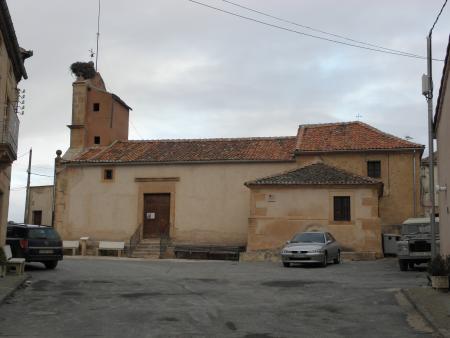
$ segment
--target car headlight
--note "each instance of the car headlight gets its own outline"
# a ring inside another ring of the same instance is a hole
[[[291,252],[285,249],[284,248],[281,252],[281,254],[287,254],[291,253]]]

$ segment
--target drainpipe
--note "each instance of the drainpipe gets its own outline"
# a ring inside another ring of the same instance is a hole
[[[413,153],[413,216],[415,217],[417,216],[416,203],[416,150],[414,150]]]

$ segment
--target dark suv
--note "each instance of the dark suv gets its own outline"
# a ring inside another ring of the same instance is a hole
[[[10,245],[13,257],[25,258],[26,262],[40,262],[44,264],[47,269],[54,269],[57,265],[58,261],[63,259],[63,251],[62,242],[58,233],[54,228],[46,226],[32,225],[9,222],[7,228],[7,233],[6,244]]]

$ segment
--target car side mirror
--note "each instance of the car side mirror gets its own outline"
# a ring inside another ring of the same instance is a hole
[[[332,243],[332,240],[327,240],[326,244],[328,244]]]

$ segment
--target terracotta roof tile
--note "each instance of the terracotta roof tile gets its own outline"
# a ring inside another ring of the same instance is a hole
[[[319,152],[342,151],[369,150],[419,149],[423,149],[423,146],[383,132],[373,127],[358,121],[353,122],[304,125],[300,125],[298,131],[298,138],[296,148],[296,152]]]
[[[108,147],[100,147],[89,149],[72,160],[80,162],[187,162],[220,161],[294,161],[293,155],[296,141],[296,137],[288,137],[252,138],[218,139],[204,139],[170,140],[132,141],[119,141],[114,143]]]
[[[382,184],[381,181],[368,177],[354,174],[323,163],[316,163],[301,168],[251,181],[244,183],[248,186],[257,185],[378,185]]]

